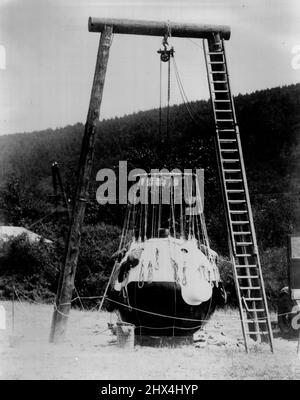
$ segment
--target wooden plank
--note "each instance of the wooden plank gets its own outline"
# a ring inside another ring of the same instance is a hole
[[[162,36],[166,35],[174,37],[206,38],[218,33],[223,39],[228,40],[230,37],[230,27],[226,25],[216,25],[183,23],[156,21],[133,20],[123,19],[118,19],[96,18],[89,17],[88,28],[90,32],[103,32],[104,26],[108,25],[113,27],[113,32],[119,34],[145,35],[158,36]]]
[[[61,285],[58,290],[52,322],[50,337],[50,342],[58,343],[64,339],[66,330],[67,322],[71,306],[71,303],[80,245],[82,227],[84,218],[90,178],[94,152],[96,124],[99,119],[100,109],[109,54],[113,30],[111,26],[106,26],[101,35],[98,52],[92,89],[87,119],[83,138],[79,163],[79,167],[78,180],[73,209],[66,252],[65,261],[60,275]]]

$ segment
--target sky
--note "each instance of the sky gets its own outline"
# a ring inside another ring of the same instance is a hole
[[[103,17],[218,24],[231,25],[231,39],[225,43],[233,94],[246,93],[266,88],[300,82],[300,68],[293,66],[292,59],[300,45],[300,0],[163,0],[131,0],[0,0],[0,134],[6,134],[60,127],[78,122],[85,122],[87,113],[100,34],[88,32],[88,16]],[[156,50],[161,46],[161,38],[115,34],[112,43],[100,115],[100,119],[123,115],[159,106],[159,57]],[[208,89],[201,40],[196,39],[192,41],[186,38],[172,38],[170,42],[174,47],[177,66],[189,101],[208,98]],[[171,104],[180,103],[181,99],[174,74],[171,78]],[[163,105],[166,100],[165,65],[163,71]]]

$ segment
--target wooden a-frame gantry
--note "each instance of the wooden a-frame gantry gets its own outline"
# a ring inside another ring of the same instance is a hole
[[[79,248],[93,160],[96,126],[98,121],[109,54],[113,34],[124,34],[147,35],[165,37],[203,38],[203,44],[207,74],[216,130],[215,139],[219,171],[226,216],[229,246],[235,281],[246,352],[249,348],[249,338],[259,341],[267,339],[273,352],[273,338],[259,255],[256,238],[239,133],[229,79],[228,69],[225,52],[224,41],[230,39],[230,30],[229,26],[173,23],[165,22],[89,18],[88,26],[90,32],[101,33],[90,101],[81,150],[77,188],[75,195],[64,264],[61,273],[53,316],[50,337],[50,342],[58,342],[64,338],[70,309],[79,252]]]

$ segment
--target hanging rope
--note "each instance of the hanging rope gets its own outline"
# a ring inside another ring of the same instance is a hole
[[[29,226],[26,228],[30,230],[32,227],[41,222],[45,219],[54,214],[58,211],[56,210],[53,211],[45,215],[41,218],[29,225]]]
[[[170,186],[170,194],[171,200],[170,198],[171,206],[171,211],[172,223],[173,233],[173,237],[176,238],[176,223],[175,219],[174,202],[174,197],[173,193],[174,187],[174,177],[171,177]]]
[[[169,141],[169,131],[170,109],[170,104],[171,82],[171,64],[170,59],[174,57],[174,51],[173,47],[169,48],[168,39],[171,35],[171,28],[168,22],[167,28],[167,32],[164,37],[162,43],[163,48],[162,48],[157,51],[160,55],[160,94],[159,117],[159,148],[163,140],[162,135],[162,62],[168,62],[167,83],[167,104],[166,127],[166,143],[170,142]]]
[[[181,238],[185,239],[184,217],[183,210],[183,193],[181,193],[180,206],[180,232]],[[180,176],[181,184],[181,188],[183,187],[182,183],[183,181],[182,176]]]
[[[159,188],[158,199],[159,203],[158,218],[158,237],[160,236],[159,233],[161,228],[162,212],[162,181],[160,177],[159,178],[159,183],[158,190]]]
[[[159,155],[161,158],[161,150],[162,132],[162,62],[160,58],[159,62],[160,66],[159,79],[159,134],[158,141]]]
[[[169,131],[170,113],[170,95],[171,77],[171,70],[170,68],[171,62],[169,57],[168,64],[168,86],[167,103],[167,116],[166,133],[166,143],[168,146],[169,142]]]
[[[147,176],[145,184],[146,186],[144,191],[145,195],[144,203],[145,207],[144,214],[145,212],[144,223],[144,241],[147,240],[147,232],[148,214],[148,176]]]
[[[180,76],[175,59],[175,57],[173,57],[173,63],[175,75],[178,87],[182,100],[187,112],[194,123],[195,125],[199,126],[200,122],[196,116],[196,111],[193,109],[191,104],[187,97],[186,93],[183,86]]]

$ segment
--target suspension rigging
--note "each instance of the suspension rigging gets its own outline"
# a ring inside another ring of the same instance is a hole
[[[169,143],[170,121],[170,107],[171,85],[171,61],[172,59],[174,73],[181,98],[184,106],[191,120],[196,126],[200,126],[200,122],[197,116],[196,110],[193,107],[187,96],[186,92],[183,85],[175,58],[175,52],[174,47],[169,45],[168,38],[171,37],[171,32],[169,28],[167,35],[166,33],[163,39],[161,48],[157,52],[160,56],[160,72],[159,85],[160,89],[159,96],[159,124],[158,145],[160,155],[161,153],[161,147],[164,142],[167,144]],[[166,116],[165,139],[163,136],[163,124],[162,101],[162,67],[163,63],[168,63],[167,72],[167,99]]]
[[[171,58],[174,58],[174,52],[175,54],[174,48],[169,46],[168,39],[171,35],[170,30],[164,37],[162,41],[162,46],[157,52],[160,56],[160,94],[159,117],[159,149],[161,146],[162,142],[164,142],[162,135],[162,63],[168,62],[167,83],[167,104],[166,127],[166,145],[169,141],[169,135],[170,113],[170,105],[171,83],[171,71],[170,64]]]

